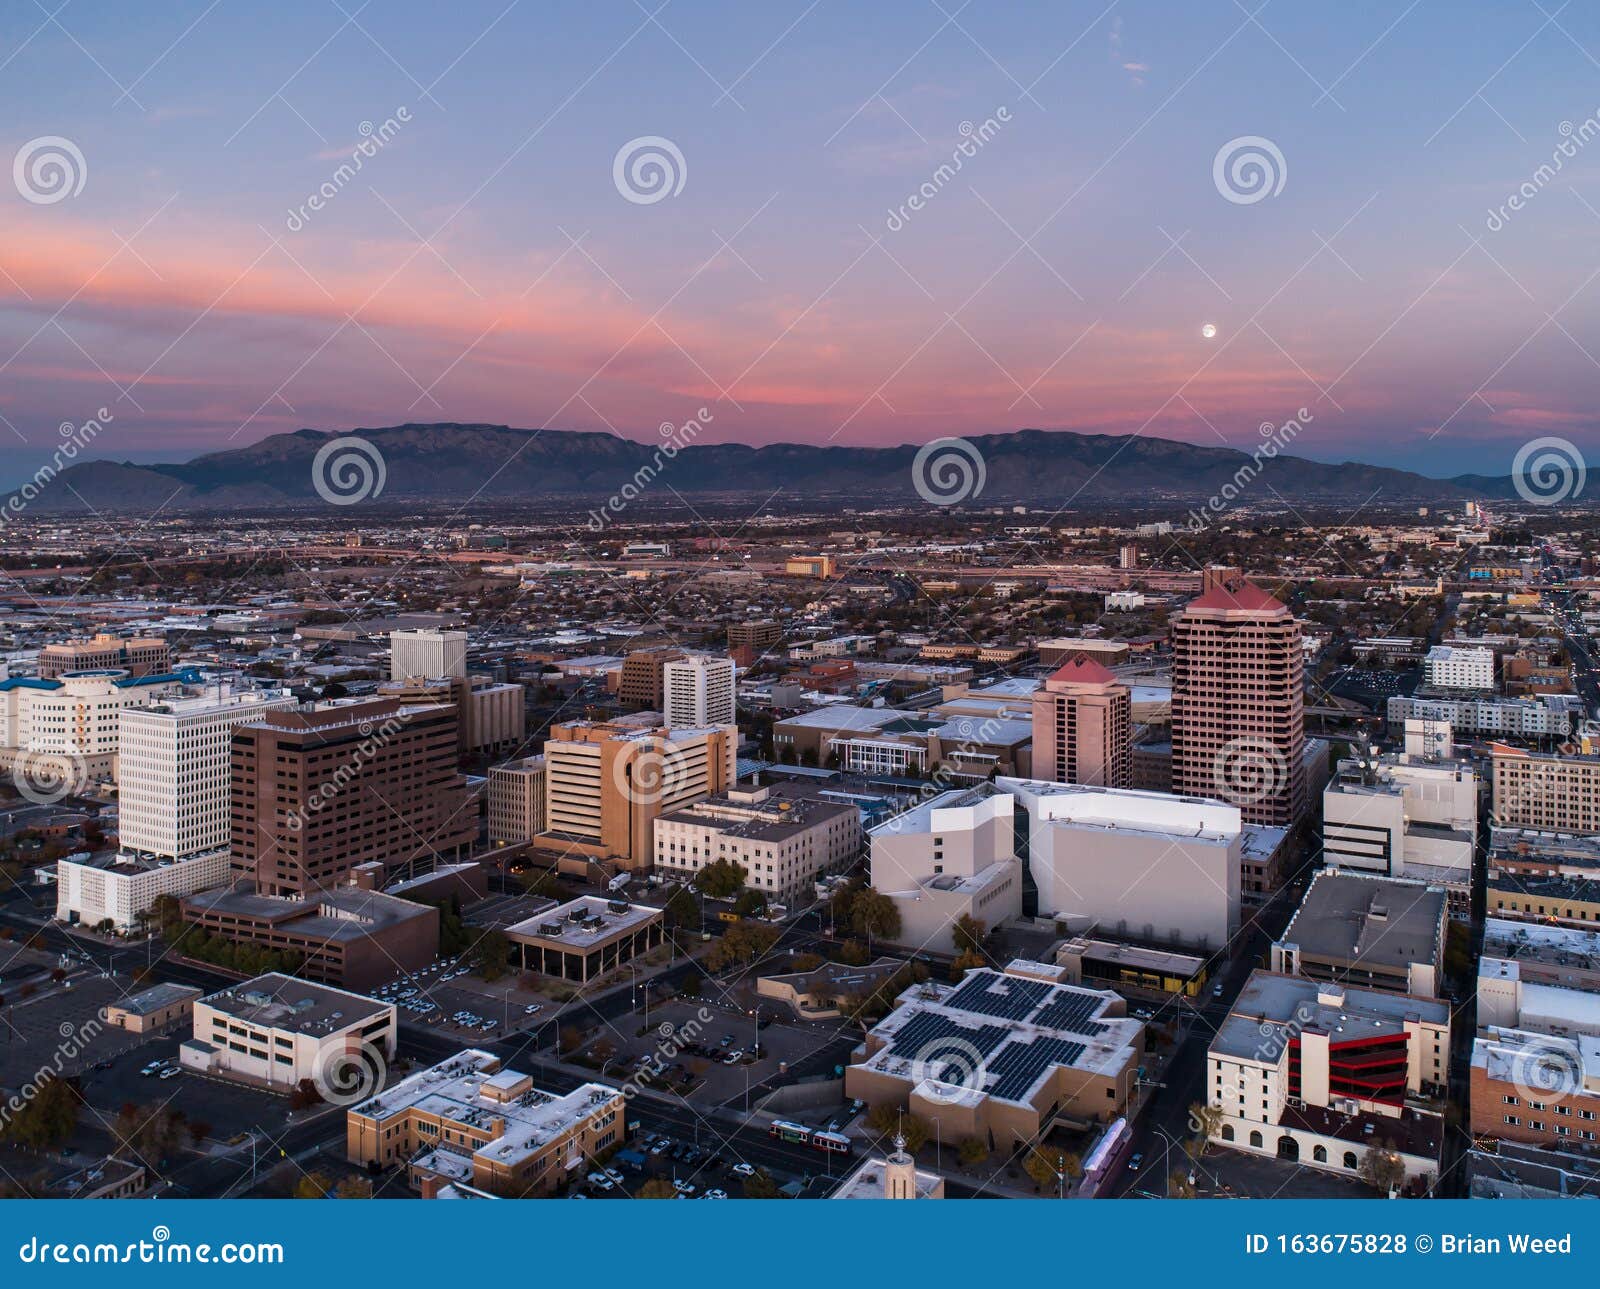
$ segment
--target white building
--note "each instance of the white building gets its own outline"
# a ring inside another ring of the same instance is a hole
[[[196,673],[179,673],[134,677],[124,670],[111,669],[67,674],[57,679],[13,678],[0,683],[0,758],[13,765],[26,756],[33,765],[42,757],[59,758],[71,779],[115,777],[121,713],[182,690],[184,683],[199,680]]]
[[[1480,1028],[1493,1026],[1570,1037],[1582,1034],[1600,1034],[1600,931],[1488,917],[1485,922],[1477,986],[1477,1022]]]
[[[180,1046],[180,1063],[187,1068],[218,1076],[289,1089],[308,1079],[324,1096],[348,1090],[360,1079],[369,1093],[381,1090],[384,1072],[397,1051],[397,1013],[394,1005],[340,989],[273,972],[195,1001],[193,1013],[193,1037]]]
[[[1418,720],[1448,723],[1456,733],[1466,735],[1512,735],[1525,737],[1568,736],[1585,716],[1583,702],[1578,696],[1567,694],[1542,694],[1533,697],[1453,698],[1396,695],[1388,699],[1386,713],[1390,729],[1398,734],[1409,721]]]
[[[1495,688],[1495,655],[1490,649],[1464,648],[1439,645],[1429,649],[1424,660],[1424,684],[1431,688],[1493,692]]]
[[[1323,841],[1325,862],[1330,866],[1441,883],[1464,894],[1469,886],[1478,820],[1479,780],[1467,762],[1414,760],[1407,755],[1344,759],[1339,763],[1337,776],[1323,792]]]
[[[1104,934],[1172,945],[1212,949],[1225,945],[1240,923],[1244,827],[1239,807],[1212,799],[1001,777],[995,786],[1014,795],[1027,815],[1026,861],[1038,892],[1038,914],[1065,922],[1073,932],[1096,928]]]
[[[391,659],[390,679],[401,680],[413,677],[435,678],[439,677],[466,678],[467,632],[458,630],[417,629],[392,631],[390,637]]]
[[[665,662],[663,669],[663,702],[664,724],[671,729],[735,724],[735,663],[729,658],[701,654]]]
[[[746,869],[746,887],[763,892],[772,903],[794,904],[806,896],[819,876],[843,871],[860,856],[862,837],[859,809],[851,804],[823,799],[809,786],[781,783],[765,787],[740,787],[657,817],[654,834],[655,867],[658,874],[688,883],[706,865],[725,859]]]
[[[189,697],[168,697],[147,706],[127,709],[121,714],[119,741],[119,839],[124,850],[165,857],[183,857],[227,846],[230,834],[230,747],[233,727],[264,712],[293,706],[295,700],[288,689],[235,690],[221,684]]]
[[[1214,1144],[1347,1176],[1358,1176],[1363,1158],[1374,1149],[1398,1155],[1410,1184],[1427,1189],[1437,1176],[1443,1138],[1442,1093],[1447,1084],[1450,1053],[1450,1007],[1447,1001],[1385,991],[1360,989],[1257,970],[1253,973],[1208,1048],[1206,1102],[1221,1113],[1210,1139]]]
[[[160,896],[169,895],[179,898],[226,884],[230,878],[228,850],[226,846],[176,859],[121,853],[96,856],[80,855],[62,859],[56,866],[57,904],[56,919],[93,928],[109,920],[118,931],[125,932],[139,928],[141,914],[147,914]]]
[[[901,919],[900,943],[943,952],[954,952],[953,926],[964,914],[982,923],[986,929],[1019,917],[1022,910],[1022,868],[1014,849],[1015,800],[1012,796],[987,784],[972,788],[946,791],[871,829],[871,887],[894,901]]]

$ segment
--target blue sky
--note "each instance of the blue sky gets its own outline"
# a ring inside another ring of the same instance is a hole
[[[1519,445],[1546,434],[1597,445],[1600,136],[1600,10],[1516,2],[951,4],[946,2],[603,5],[301,3],[204,3],[11,5],[0,16],[0,152],[38,156],[65,139],[73,194],[55,201],[29,177],[0,189],[0,413],[12,480],[55,445],[60,423],[115,412],[97,447],[114,459],[174,459],[288,430],[451,420],[655,433],[656,425],[717,404],[711,440],[891,443],[1032,426],[1253,446],[1260,424],[1316,411],[1297,452],[1401,465],[1431,474],[1506,473]],[[631,140],[659,137],[682,158],[681,190],[652,203],[629,199],[614,182],[614,158]],[[1269,141],[1270,195],[1220,191],[1215,158],[1242,138]],[[336,177],[367,137],[359,173]]]

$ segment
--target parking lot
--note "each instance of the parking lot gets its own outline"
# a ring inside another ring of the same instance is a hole
[[[465,964],[439,960],[423,971],[410,974],[374,991],[374,996],[397,1005],[402,1019],[425,1024],[464,1041],[502,1036],[553,1014],[556,1004],[538,994],[520,987],[520,981],[510,976],[490,984],[472,975]]]

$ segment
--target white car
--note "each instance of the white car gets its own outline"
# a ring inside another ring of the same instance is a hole
[[[678,1194],[685,1197],[694,1197],[697,1188],[692,1183],[679,1179],[673,1179],[673,1185]]]
[[[729,1198],[727,1192],[719,1188],[713,1188],[706,1191],[700,1198],[710,1200],[725,1200]]]
[[[170,1066],[160,1071],[159,1078],[163,1080],[178,1076],[181,1072],[179,1068]]]
[[[586,1181],[591,1187],[603,1191],[613,1190],[615,1185],[607,1176],[597,1172],[588,1174]]]
[[[757,1169],[752,1165],[746,1162],[741,1162],[734,1165],[731,1170],[733,1174],[742,1177],[748,1178],[756,1175]]]

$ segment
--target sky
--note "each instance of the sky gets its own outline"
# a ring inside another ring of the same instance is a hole
[[[1149,435],[1250,449],[1265,426],[1313,413],[1291,450],[1311,458],[1392,464],[1438,476],[1509,473],[1518,447],[1545,435],[1600,449],[1600,6],[1528,0],[1093,0],[1034,4],[933,0],[595,3],[179,0],[158,5],[18,0],[0,13],[0,224],[0,483],[14,483],[52,453],[65,426],[106,419],[91,455],[134,461],[180,460],[287,431],[446,421],[600,430],[653,441],[660,425],[715,411],[701,441],[893,444],[1024,428]]]

